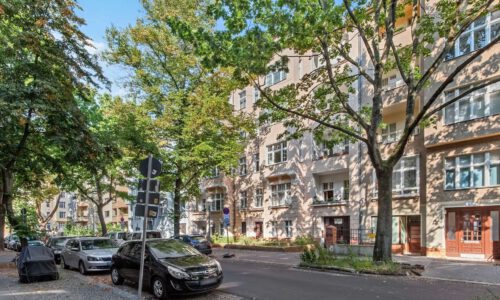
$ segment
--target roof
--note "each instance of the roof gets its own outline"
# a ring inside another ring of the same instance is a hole
[[[79,240],[109,240],[109,238],[107,237],[75,237],[72,239]]]

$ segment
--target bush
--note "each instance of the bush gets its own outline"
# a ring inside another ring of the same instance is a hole
[[[303,235],[305,236],[300,236],[296,238],[294,243],[297,245],[301,245],[302,246],[312,244],[316,243],[315,242],[312,236],[308,235]]]

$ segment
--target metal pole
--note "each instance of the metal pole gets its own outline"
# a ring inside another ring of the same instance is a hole
[[[150,183],[152,164],[152,156],[150,153],[148,156],[148,168],[147,175],[148,173],[146,184],[146,189],[145,204],[143,221],[142,236],[142,242],[141,255],[140,268],[138,292],[138,300],[142,299],[143,276],[144,270],[145,247],[146,245],[146,229],[147,223],[148,207],[149,197]]]

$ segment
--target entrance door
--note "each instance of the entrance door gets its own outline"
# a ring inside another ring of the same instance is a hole
[[[408,232],[409,252],[412,253],[421,253],[421,239],[420,220],[420,216],[409,216],[408,219]]]
[[[350,242],[350,225],[349,216],[342,216],[340,217],[325,217],[324,220],[324,224],[325,228],[331,225],[336,227],[337,229],[337,243],[349,244]]]
[[[483,224],[482,215],[481,210],[468,210],[460,213],[460,233],[461,237],[459,240],[459,250],[461,254],[484,254]]]
[[[263,222],[255,222],[254,233],[255,231],[256,238],[261,238],[262,236]]]

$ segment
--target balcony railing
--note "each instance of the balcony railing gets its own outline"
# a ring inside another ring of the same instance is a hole
[[[321,197],[323,198],[317,198],[313,199],[313,205],[317,205],[336,204],[344,204],[348,202],[349,200],[349,196],[348,191],[344,190],[344,188],[341,189],[333,190],[333,197],[329,198]]]

